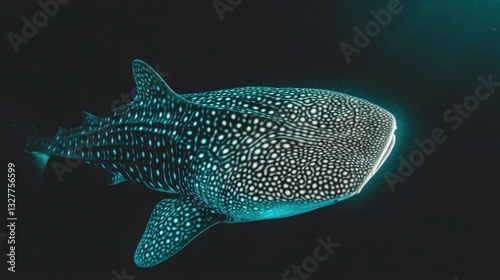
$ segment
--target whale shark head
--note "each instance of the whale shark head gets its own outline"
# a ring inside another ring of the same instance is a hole
[[[181,95],[187,100],[207,106],[228,111],[233,118],[227,119],[223,116],[215,116],[215,122],[228,124],[216,128],[218,136],[211,137],[212,156],[219,160],[223,172],[215,174],[210,182],[215,181],[222,173],[225,181],[225,195],[232,198],[228,200],[229,217],[235,222],[288,217],[332,204],[359,193],[387,158],[395,143],[396,120],[390,112],[368,101],[338,92],[318,89],[257,87],[245,87],[194,94]]]

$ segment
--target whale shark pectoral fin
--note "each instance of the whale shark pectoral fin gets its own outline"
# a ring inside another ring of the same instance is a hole
[[[144,268],[153,266],[162,262],[171,257],[185,246],[198,235],[210,227],[218,223],[222,222],[224,217],[210,209],[200,205],[190,197],[183,195],[176,199],[164,199],[157,204],[154,209],[145,231],[135,253],[134,260],[137,266]]]

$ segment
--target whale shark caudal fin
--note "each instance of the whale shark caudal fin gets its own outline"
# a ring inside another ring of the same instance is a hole
[[[38,183],[41,179],[44,172],[46,168],[47,163],[50,157],[50,155],[38,152],[27,152],[29,168],[33,173],[32,172],[32,177],[31,179],[33,183]]]
[[[40,137],[39,132],[33,125],[17,112],[14,111],[1,102],[0,105],[0,122],[2,127],[5,127],[7,136],[12,142],[16,144],[16,148],[23,151],[22,160],[21,164],[24,165],[29,172],[28,179],[32,183],[38,183],[42,176],[50,156],[44,153],[28,151],[26,150],[27,142],[32,141]]]
[[[146,268],[159,264],[175,254],[201,233],[210,227],[224,220],[224,216],[200,205],[189,196],[181,195],[180,197],[172,199],[168,198],[161,201],[155,206],[145,231],[135,253],[134,261],[139,267]]]

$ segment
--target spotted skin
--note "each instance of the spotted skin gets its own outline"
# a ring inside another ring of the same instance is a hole
[[[333,204],[358,193],[387,157],[394,144],[395,119],[389,112],[364,100],[336,92],[316,89],[248,87],[180,95],[173,92],[157,73],[142,61],[134,60],[133,73],[137,86],[137,94],[134,101],[100,117],[83,112],[83,126],[61,131],[54,137],[30,139],[27,144],[27,151],[78,159],[103,167],[108,171],[108,180],[111,185],[126,181],[143,184],[151,189],[179,195],[178,197],[164,199],[156,205],[135,254],[135,263],[141,267],[151,267],[171,257],[207,228],[221,222],[233,223],[289,217]]]

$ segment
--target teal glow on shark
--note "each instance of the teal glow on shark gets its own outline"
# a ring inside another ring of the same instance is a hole
[[[166,198],[156,205],[135,253],[134,262],[140,267],[152,267],[170,258],[206,229],[218,223],[235,223],[282,218],[300,214],[333,204],[357,194],[385,161],[394,146],[396,123],[391,113],[365,100],[329,90],[294,88],[246,87],[191,94],[176,94],[152,68],[140,60],[134,60],[133,74],[137,87],[137,93],[133,101],[99,117],[84,113],[83,125],[67,130],[62,130],[54,137],[28,138],[26,150],[37,156],[42,166],[51,155],[79,159],[106,168],[110,185],[126,181],[142,184],[154,190],[175,194],[175,198]]]

